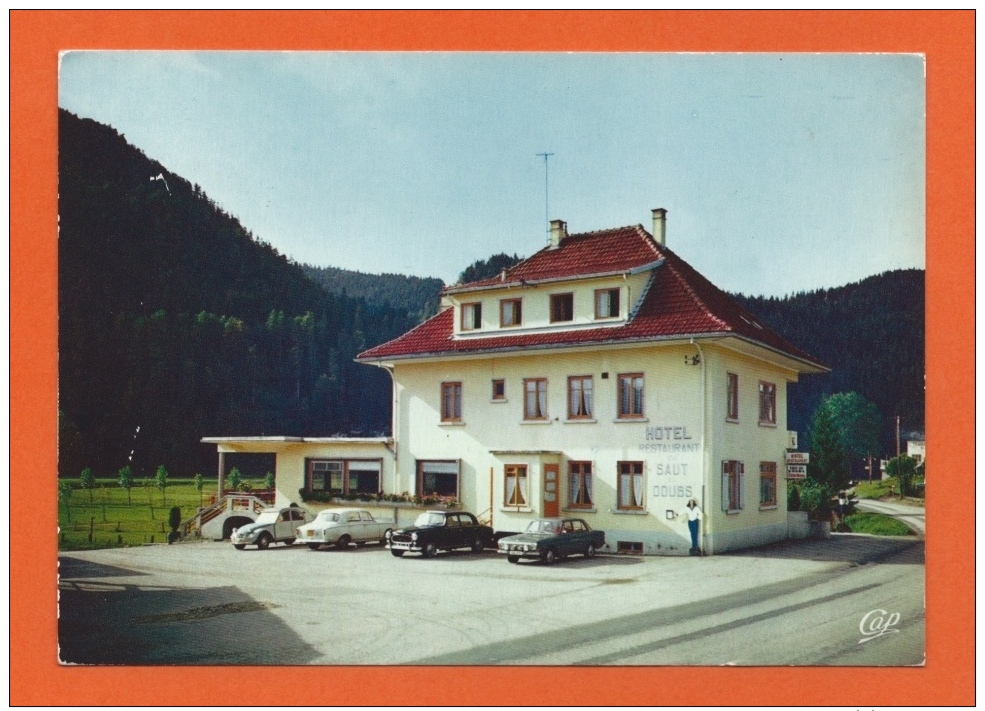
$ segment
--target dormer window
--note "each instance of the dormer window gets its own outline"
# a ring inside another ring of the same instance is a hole
[[[573,304],[573,293],[564,293],[562,294],[552,294],[550,297],[550,319],[552,323],[572,321],[574,313]]]
[[[617,288],[599,289],[595,291],[595,319],[617,318],[620,314],[620,290]]]
[[[477,330],[481,328],[482,318],[482,304],[478,302],[472,303],[462,304],[461,309],[461,331]]]
[[[500,301],[500,327],[509,327],[520,326],[522,322],[522,303],[521,299],[504,299]]]

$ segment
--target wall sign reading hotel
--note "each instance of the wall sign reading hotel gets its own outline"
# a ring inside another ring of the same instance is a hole
[[[785,460],[788,465],[805,465],[809,463],[809,453],[803,452],[788,452],[785,453]]]
[[[683,453],[700,451],[700,445],[692,440],[692,436],[687,426],[646,426],[645,431],[645,442],[640,444],[640,451],[644,453]]]

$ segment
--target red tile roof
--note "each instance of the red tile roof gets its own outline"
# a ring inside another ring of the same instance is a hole
[[[737,336],[815,366],[826,369],[819,361],[789,343],[754,317],[730,296],[712,284],[666,246],[660,245],[639,225],[568,236],[557,248],[546,248],[508,270],[504,276],[446,288],[444,293],[456,293],[583,276],[625,272],[646,267],[653,269],[652,281],[642,303],[634,316],[623,325],[484,337],[453,338],[453,309],[448,308],[400,337],[359,354],[357,360],[368,361],[435,355],[473,354],[551,347],[597,345],[706,336]]]
[[[499,276],[463,285],[447,287],[444,293],[456,293],[509,284],[532,283],[595,274],[622,273],[651,263],[663,257],[657,245],[640,225],[567,236],[557,248],[546,247],[528,259],[520,262],[506,271],[505,278]]]

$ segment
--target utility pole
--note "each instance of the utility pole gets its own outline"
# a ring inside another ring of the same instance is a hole
[[[545,168],[545,221],[547,240],[548,242],[550,239],[550,226],[548,194],[548,158],[554,155],[554,153],[545,152],[536,154],[537,156],[541,156],[544,158]]]
[[[900,460],[900,416],[897,414],[896,421],[896,452],[897,474],[897,482],[899,490],[899,499],[902,500],[903,496],[902,477],[900,472],[902,464]]]

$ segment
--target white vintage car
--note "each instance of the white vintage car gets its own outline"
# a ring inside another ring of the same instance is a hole
[[[312,522],[297,528],[296,533],[297,541],[304,543],[312,550],[316,550],[323,545],[335,545],[337,549],[344,549],[351,543],[361,545],[367,542],[377,541],[385,544],[387,537],[393,526],[393,522],[377,520],[367,510],[346,508],[322,510]]]
[[[267,549],[272,542],[280,542],[290,546],[295,540],[295,533],[298,526],[312,520],[310,512],[297,506],[282,508],[267,508],[260,512],[255,521],[233,530],[230,539],[234,547],[239,550],[243,550],[246,546],[255,544],[259,550]]]

